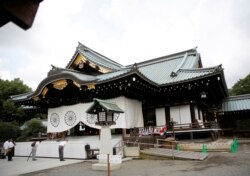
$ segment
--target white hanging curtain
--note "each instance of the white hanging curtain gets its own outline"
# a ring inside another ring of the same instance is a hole
[[[58,108],[49,108],[48,111],[48,121],[47,132],[49,133],[66,131],[70,129],[76,125],[80,122],[82,122],[90,127],[100,129],[100,126],[95,126],[96,118],[97,117],[93,116],[87,115],[86,110],[91,106],[93,102],[90,103],[80,103],[75,105],[56,107]],[[107,101],[113,102],[117,104],[124,112],[125,113],[121,113],[116,121],[116,124],[111,126],[111,128],[126,128],[143,127],[142,105],[140,101],[132,99],[127,98],[123,96],[122,97],[118,97],[113,99],[108,99]]]
[[[166,117],[165,112],[165,108],[156,108],[156,126],[162,126],[166,125],[166,121],[165,118],[166,120],[165,115]]]

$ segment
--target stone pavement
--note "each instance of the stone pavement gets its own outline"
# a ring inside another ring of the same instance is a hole
[[[3,176],[16,176],[22,174],[39,171],[53,168],[67,165],[79,163],[84,162],[84,160],[69,159],[65,159],[65,161],[59,161],[59,159],[55,158],[37,158],[37,160],[36,161],[32,161],[32,158],[29,159],[29,161],[27,161],[27,157],[13,157],[13,161],[7,161],[7,159],[0,159],[0,175]]]

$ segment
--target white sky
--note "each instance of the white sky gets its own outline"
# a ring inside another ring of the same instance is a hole
[[[248,0],[76,0],[72,1],[68,0],[44,0],[40,5],[33,25],[29,30],[25,31],[16,25],[9,23],[0,29],[0,78],[11,80],[18,77],[34,90],[42,80],[46,77],[48,72],[51,68],[51,64],[60,67],[65,67],[72,57],[79,42],[106,56],[123,65],[127,65],[189,49],[197,46],[202,58],[203,67],[208,67],[222,64],[224,71],[227,84],[229,88],[239,80],[250,74],[250,1]]]

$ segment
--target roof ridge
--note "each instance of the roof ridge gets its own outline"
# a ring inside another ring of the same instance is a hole
[[[157,63],[163,62],[163,61],[176,59],[180,57],[186,53],[188,53],[188,55],[194,54],[192,52],[198,53],[197,52],[196,48],[191,48],[193,49],[190,49],[183,51],[175,53],[168,55],[163,56],[151,59],[145,61],[139,62],[137,64],[138,67],[145,66]],[[135,64],[131,64],[129,65],[125,66],[128,68],[133,66]]]
[[[181,63],[178,65],[176,67],[171,73],[170,76],[173,77],[177,76],[178,74],[177,75],[178,72],[186,61],[187,59],[187,55],[188,57],[187,51],[182,59]]]
[[[97,98],[95,98],[93,99],[100,102],[104,102],[110,104],[114,104],[116,103],[108,100],[110,99],[105,100]]]
[[[214,69],[215,70],[221,70],[222,69],[222,65],[220,64],[221,65],[212,66],[212,67],[198,68],[181,68],[178,70],[185,71],[207,71],[205,70],[209,71]]]

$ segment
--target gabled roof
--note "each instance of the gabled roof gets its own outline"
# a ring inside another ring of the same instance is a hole
[[[250,110],[250,94],[246,94],[244,95],[232,96],[227,98],[223,100],[222,106],[220,110],[220,112],[228,112],[239,111]]]
[[[127,66],[121,70],[108,73],[98,76],[98,82],[101,82],[116,78],[117,77],[125,76],[130,74],[133,72],[138,74],[145,79],[153,84],[157,86],[164,86],[169,84],[173,84],[192,80],[217,74],[223,71],[221,65],[213,67],[207,68],[199,68],[202,67],[199,53],[197,53],[196,49],[192,49],[177,53],[146,61]]]
[[[70,61],[67,65],[66,68],[70,68],[71,65],[74,61],[77,55],[80,54],[84,56],[87,59],[93,63],[99,66],[113,70],[118,70],[124,67],[120,64],[114,61],[99,53],[91,49],[84,45],[79,42],[78,47],[76,49],[75,53]]]
[[[103,74],[95,76],[86,75],[81,73],[82,72],[75,71],[68,69],[59,69],[61,70],[59,75],[62,75],[62,73],[72,74],[77,79],[78,83],[88,82],[93,81],[91,82],[99,83],[108,81],[127,76],[133,74],[137,74],[142,77],[149,82],[157,86],[164,86],[169,84],[173,84],[183,82],[208,76],[218,73],[222,71],[221,65],[213,67],[207,68],[200,68],[200,58],[195,48],[190,50],[188,50],[174,54],[138,63],[124,67],[122,67],[118,70]],[[91,77],[91,80],[86,78]],[[172,75],[174,71],[174,76]]]
[[[153,62],[143,63],[144,64],[139,63],[137,66],[140,73],[157,84],[160,85],[172,84],[173,83],[189,80],[195,78],[213,73],[218,66],[211,68],[205,69],[201,69],[200,66],[200,59],[196,51],[190,50],[188,51],[190,52],[183,52],[175,54],[176,55],[167,56],[160,58],[159,58]]]
[[[107,111],[109,111],[118,113],[122,113],[124,112],[121,108],[120,109],[116,103],[105,100],[101,100],[101,99],[94,98],[94,103],[85,111],[88,113],[92,114],[93,110],[93,108],[94,108],[98,105],[99,105]]]

